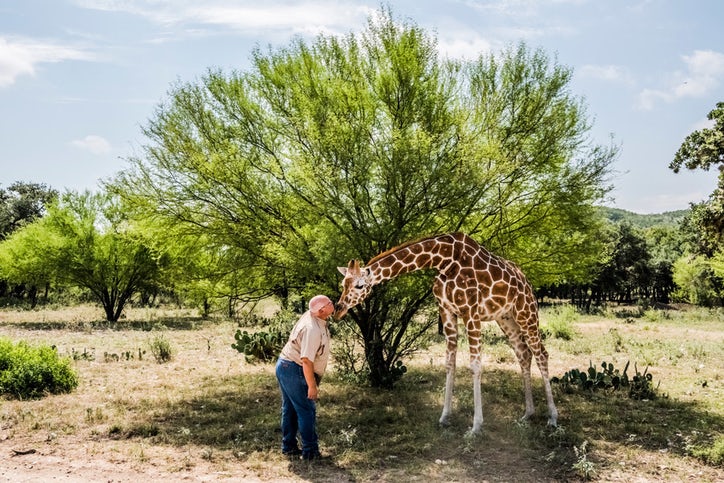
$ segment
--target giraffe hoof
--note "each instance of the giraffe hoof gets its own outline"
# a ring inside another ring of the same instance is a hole
[[[439,426],[445,428],[450,427],[450,423],[448,418],[446,417],[444,417],[439,420]]]
[[[552,427],[557,427],[557,420],[554,418],[549,418],[547,422],[547,426]]]

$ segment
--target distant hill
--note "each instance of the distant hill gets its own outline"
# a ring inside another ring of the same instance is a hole
[[[639,214],[621,209],[605,207],[598,207],[603,212],[605,217],[614,224],[629,223],[633,226],[640,228],[648,228],[652,226],[663,225],[673,226],[678,225],[681,221],[690,211],[689,209],[666,212],[659,214]]]

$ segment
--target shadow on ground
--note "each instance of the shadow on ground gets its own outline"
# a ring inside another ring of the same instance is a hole
[[[574,448],[589,440],[594,447],[596,441],[625,445],[634,444],[651,451],[664,450],[685,456],[695,434],[704,439],[721,432],[723,419],[692,404],[667,399],[636,401],[619,394],[556,394],[560,414],[559,428],[547,428],[542,386],[539,380],[534,394],[539,413],[526,423],[518,421],[524,407],[519,372],[497,370],[485,371],[483,384],[484,432],[474,437],[466,434],[472,422],[472,384],[469,370],[460,368],[456,382],[455,408],[450,426],[441,429],[437,423],[442,404],[443,368],[433,368],[428,372],[413,367],[392,392],[347,384],[332,376],[324,381],[319,409],[319,429],[322,451],[332,457],[316,465],[299,462],[288,463],[279,454],[279,392],[273,375],[266,373],[208,381],[198,388],[199,395],[154,411],[152,420],[133,420],[113,437],[148,438],[152,442],[229,451],[241,460],[255,456],[279,461],[301,477],[315,481],[423,478],[469,481],[561,481],[578,479],[572,465],[577,461]]]

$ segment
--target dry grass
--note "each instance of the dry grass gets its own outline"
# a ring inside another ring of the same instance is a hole
[[[140,479],[210,481],[575,481],[587,477],[603,481],[723,481],[724,470],[691,457],[691,448],[722,437],[724,386],[720,372],[723,366],[724,324],[719,316],[669,314],[660,320],[637,317],[633,323],[614,315],[579,318],[573,325],[575,335],[570,341],[548,340],[552,375],[606,360],[621,368],[627,359],[646,365],[669,397],[640,403],[617,395],[556,394],[561,415],[558,430],[546,428],[541,384],[536,380],[535,400],[541,413],[527,424],[516,421],[523,411],[519,372],[511,351],[494,340],[488,345],[483,385],[485,423],[482,436],[465,435],[472,419],[472,391],[465,344],[459,350],[454,413],[450,428],[437,428],[444,380],[443,344],[438,341],[408,364],[410,370],[394,392],[347,385],[332,375],[323,383],[319,408],[321,450],[332,457],[315,465],[289,461],[279,454],[279,396],[271,365],[249,365],[231,346],[236,323],[226,320],[203,321],[190,311],[133,310],[115,328],[98,321],[98,309],[80,308],[69,310],[25,312],[0,311],[0,336],[57,346],[61,355],[74,356],[81,383],[74,393],[30,401],[0,401],[0,456],[8,462],[0,466],[0,481],[43,481],[62,476],[67,481],[136,481]],[[174,350],[172,361],[159,365],[149,351],[159,330]]]

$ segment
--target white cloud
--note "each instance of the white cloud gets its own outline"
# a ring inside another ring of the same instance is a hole
[[[287,2],[235,0],[216,0],[201,2],[193,0],[76,0],[77,5],[84,8],[107,11],[124,12],[144,17],[154,22],[166,25],[179,24],[201,24],[225,26],[237,30],[254,31],[271,29],[292,31],[298,33],[316,33],[335,30],[344,31],[359,25],[360,21],[376,10],[376,8],[347,1],[309,0],[302,2]]]
[[[20,75],[35,75],[37,64],[61,62],[68,60],[91,60],[93,56],[88,52],[77,48],[59,44],[53,41],[48,41],[20,38],[9,38],[0,36],[0,88],[12,85]]]
[[[486,54],[492,51],[494,47],[490,41],[484,37],[478,32],[456,23],[445,25],[436,32],[439,52],[442,56],[455,59],[475,60],[482,54]]]
[[[95,135],[89,135],[81,139],[75,140],[70,143],[73,146],[91,153],[95,155],[101,155],[109,153],[111,150],[111,145],[105,138]]]
[[[707,95],[724,81],[724,53],[709,50],[703,51],[699,50],[690,55],[681,57],[686,67],[686,71],[677,71],[669,75],[668,86],[661,88],[646,88],[639,95],[639,108],[646,110],[652,109],[657,102],[673,102],[679,99],[688,97],[699,98]]]
[[[629,84],[633,84],[633,78],[625,67],[614,65],[593,65],[589,64],[583,66],[577,71],[580,76],[590,78],[611,82]]]

